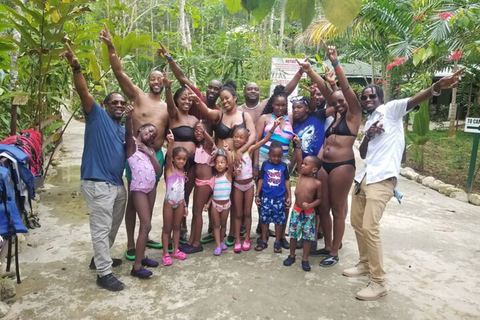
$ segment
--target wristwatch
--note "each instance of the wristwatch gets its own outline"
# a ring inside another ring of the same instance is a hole
[[[440,92],[436,92],[434,88],[434,84],[433,86],[432,84],[431,89],[432,96],[440,96],[441,94],[441,89]]]

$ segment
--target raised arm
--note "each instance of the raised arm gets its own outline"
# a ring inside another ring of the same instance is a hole
[[[323,45],[327,53],[327,55],[331,62],[334,69],[343,93],[349,105],[348,111],[357,116],[361,116],[362,112],[361,106],[356,95],[349,85],[348,80],[339,63],[337,51],[335,46],[327,46],[325,42],[322,41],[322,45]]]
[[[171,70],[176,78],[182,86],[192,86],[192,84],[189,80],[185,75],[182,69],[177,65],[173,59],[172,55],[169,53],[161,43],[159,43],[160,47],[157,52],[158,55],[167,59]]]
[[[253,145],[255,143],[256,139],[256,131],[254,123],[252,118],[250,114],[245,112],[244,114],[246,127],[250,134],[247,143],[236,151],[240,152],[242,154],[249,149],[249,147]]]
[[[279,124],[280,126],[281,118],[277,118],[274,122],[272,127],[263,139],[262,139],[253,145],[252,145],[248,148],[248,152],[251,153],[256,150],[260,148],[262,146],[267,142],[269,141],[277,126],[278,128]]]
[[[126,151],[126,154],[127,158],[131,156],[135,153],[136,149],[136,146],[135,141],[133,135],[133,126],[131,117],[132,117],[134,111],[134,107],[131,104],[127,106],[126,105],[125,112],[126,117],[125,128]]]
[[[171,85],[173,82],[173,80],[169,80],[167,76],[167,72],[165,70],[163,73],[162,83],[165,90],[166,101],[167,105],[167,109],[168,115],[170,119],[174,119],[177,118],[178,113],[178,109],[176,108],[175,104],[171,90]]]
[[[302,156],[301,141],[298,135],[294,134],[293,143],[294,150],[294,154],[293,153],[292,156],[293,159],[293,155],[295,155],[296,164],[297,168],[297,173],[302,164],[303,158]],[[293,169],[293,167],[291,167],[290,170],[291,172]]]
[[[67,42],[66,45],[66,51],[61,54],[61,57],[67,59],[67,60],[72,68],[73,72],[74,85],[80,99],[82,107],[85,113],[88,114],[90,113],[93,107],[95,102],[93,97],[88,90],[87,84],[85,79],[81,71],[81,66],[76,56],[71,48]]]
[[[172,131],[170,129],[166,137],[168,142],[166,159],[168,159],[165,164],[166,168],[166,174],[169,173],[171,173],[173,169],[173,152],[174,136]]]
[[[302,69],[317,86],[317,87],[320,91],[328,103],[330,103],[331,99],[331,95],[332,91],[327,87],[325,80],[318,75],[313,69],[311,65],[308,61],[300,62],[297,58],[297,62],[301,67]]]
[[[284,90],[287,96],[288,96],[294,91],[298,84],[303,74],[303,70],[301,67],[296,74],[294,76],[286,85]]]
[[[221,111],[219,110],[213,110],[208,108],[188,85],[186,85],[186,86],[189,91],[189,98],[202,114],[204,116],[208,118],[213,124],[217,124],[219,122],[221,115]]]
[[[122,90],[129,99],[129,100],[134,101],[136,100],[138,95],[141,91],[130,79],[124,72],[119,58],[117,54],[114,46],[108,28],[104,22],[104,28],[105,29],[101,30],[100,37],[101,41],[107,46],[108,50],[110,64],[113,72]]]
[[[439,95],[442,89],[453,88],[458,84],[460,75],[464,72],[466,68],[464,67],[454,73],[448,76],[443,77],[432,85],[432,86],[426,89],[421,91],[409,99],[407,105],[407,110],[409,111],[422,102],[432,97],[433,94]]]

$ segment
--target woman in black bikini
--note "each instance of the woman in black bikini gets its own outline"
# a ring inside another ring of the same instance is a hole
[[[230,150],[236,150],[234,157],[234,159],[242,159],[243,153],[247,151],[249,147],[255,143],[255,126],[250,114],[243,112],[237,110],[237,98],[236,87],[232,80],[227,80],[225,84],[220,91],[220,100],[224,111],[215,110],[209,109],[204,103],[198,103],[197,106],[198,110],[211,122],[215,128],[216,147],[220,148],[224,148],[224,144],[228,145]],[[249,130],[249,137],[247,143],[239,149],[236,149],[233,144],[233,133],[236,127],[245,128]],[[230,246],[235,244],[235,238],[233,237],[234,227],[234,219],[231,217],[235,217],[234,206],[230,211],[231,219],[229,235],[226,242]]]
[[[355,161],[353,147],[361,122],[362,110],[358,100],[354,92],[350,87],[347,79],[339,64],[336,47],[324,45],[338,79],[341,89],[332,93],[326,89],[325,81],[315,73],[308,62],[301,64],[303,69],[318,86],[329,105],[335,108],[335,119],[325,133],[325,141],[319,155],[322,160],[322,167],[317,176],[322,181],[322,202],[320,206],[320,212],[325,243],[325,247],[322,251],[327,257],[319,263],[322,267],[334,266],[339,260],[338,253],[344,233],[348,194],[355,175]],[[333,242],[332,239],[332,224],[330,214],[330,208],[333,214]]]
[[[195,117],[188,114],[193,102],[189,99],[189,93],[187,88],[179,88],[172,97],[170,86],[173,81],[168,79],[165,71],[163,74],[163,85],[165,90],[166,96],[167,109],[169,117],[169,128],[172,132],[175,139],[173,147],[184,147],[188,152],[188,162],[185,167],[187,171],[187,181],[185,184],[185,203],[188,207],[188,200],[194,186],[195,176],[194,157],[196,146],[196,140],[194,134],[194,129],[195,125],[199,120]],[[185,236],[183,233],[181,240],[186,241]],[[186,227],[186,220],[181,225]]]

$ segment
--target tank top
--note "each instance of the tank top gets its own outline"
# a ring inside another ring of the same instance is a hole
[[[232,186],[225,175],[221,176],[223,177],[219,177],[217,176],[215,177],[215,181],[213,193],[213,200],[220,201],[229,200]]]
[[[129,165],[131,170],[132,176],[130,188],[131,191],[140,191],[146,193],[150,192],[155,186],[156,180],[156,176],[154,168],[152,163],[149,157],[144,152],[138,150],[138,145],[134,154],[127,159]],[[153,149],[149,148],[152,153]]]
[[[166,190],[165,199],[174,203],[178,203],[184,199],[185,181],[185,174],[180,174],[174,170],[173,174],[166,178]]]
[[[238,180],[244,180],[249,179],[253,177],[252,168],[252,161],[250,156],[249,155],[248,151],[244,153],[243,152],[242,160],[240,165],[241,169],[240,171],[241,171],[240,175],[236,176],[235,179]],[[234,170],[238,169],[238,167],[235,167]]]
[[[285,123],[283,130],[278,126],[275,130],[270,139],[267,143],[260,148],[260,153],[268,156],[268,152],[272,141],[277,141],[281,143],[283,151],[283,156],[286,157],[288,153],[290,141],[292,140],[294,135],[293,128],[288,118],[288,116],[284,115]],[[265,137],[272,127],[276,117],[272,114],[269,121],[265,127],[262,138]]]

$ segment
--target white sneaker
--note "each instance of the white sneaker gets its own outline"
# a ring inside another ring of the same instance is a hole
[[[365,264],[360,262],[355,267],[347,269],[342,272],[343,275],[349,277],[357,277],[361,276],[368,275],[370,272],[369,268]]]
[[[376,283],[374,282],[369,282],[365,288],[360,291],[356,294],[356,298],[360,300],[367,301],[372,301],[377,299],[387,294],[387,290],[385,285]]]

